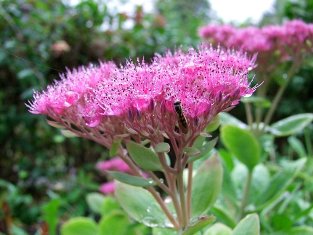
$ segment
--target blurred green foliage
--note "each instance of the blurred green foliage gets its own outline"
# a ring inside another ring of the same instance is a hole
[[[197,34],[197,28],[206,22],[210,5],[204,0],[198,0],[191,4],[186,0],[182,1],[156,0],[156,10],[152,13],[145,12],[142,6],[136,6],[133,12],[123,12],[109,7],[109,0],[83,0],[73,6],[66,1],[58,0],[35,1],[31,0],[2,0],[0,4],[0,123],[0,178],[4,180],[1,184],[0,206],[6,206],[10,212],[8,217],[0,213],[0,231],[7,231],[7,219],[12,220],[15,227],[25,228],[30,232],[39,227],[40,210],[42,202],[59,195],[64,199],[61,205],[61,217],[84,215],[88,211],[84,198],[85,192],[97,190],[97,186],[91,183],[100,179],[95,173],[94,165],[98,158],[106,158],[108,154],[105,149],[91,142],[75,138],[67,139],[56,129],[47,125],[45,118],[29,114],[25,103],[29,102],[34,90],[40,90],[44,88],[67,69],[90,63],[96,63],[100,60],[113,60],[118,63],[123,63],[128,59],[143,57],[148,61],[155,52],[161,53],[167,50],[183,46],[196,45],[199,41]],[[77,168],[81,169],[80,174],[77,173]],[[83,181],[87,176],[88,182]],[[125,1],[119,1],[122,5]]]

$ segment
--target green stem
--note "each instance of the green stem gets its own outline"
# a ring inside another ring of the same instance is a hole
[[[169,220],[173,225],[176,228],[174,229],[179,229],[180,227],[179,225],[165,204],[163,200],[157,191],[152,187],[148,187],[147,189],[152,195],[156,200],[165,214]],[[139,169],[138,168],[133,162],[132,160],[123,154],[122,155],[123,150],[122,152],[121,150],[119,155],[123,161],[125,161],[128,165],[133,171],[133,173],[137,176],[142,176]]]
[[[171,193],[168,187],[162,182],[161,181],[152,171],[150,171],[146,173],[148,173],[148,174],[156,183],[164,192],[170,195]]]
[[[269,77],[266,72],[261,78],[262,78],[262,84],[257,90],[257,96],[262,98],[265,97],[267,92],[269,80],[268,82],[267,78]],[[260,126],[262,119],[264,108],[258,106],[258,107],[255,108],[255,114],[256,130],[256,134],[259,135],[260,133]]]
[[[243,217],[245,213],[245,209],[247,205],[248,201],[248,198],[250,190],[252,179],[253,170],[249,170],[248,173],[245,186],[244,188],[243,195],[240,208],[240,219],[243,218]]]
[[[192,184],[192,180],[193,168],[193,164],[192,162],[188,164],[188,174],[187,191],[187,219],[190,220],[191,216],[191,200]]]
[[[264,132],[264,129],[270,122],[277,107],[281,99],[284,92],[287,87],[293,76],[297,70],[299,62],[299,61],[293,63],[287,74],[287,79],[284,84],[280,87],[274,98],[273,102],[269,110],[266,115],[264,121],[264,125],[263,130]]]
[[[159,158],[162,166],[164,170],[164,174],[169,188],[169,196],[172,198],[173,204],[175,208],[177,214],[177,218],[180,225],[182,222],[182,214],[181,207],[179,204],[179,202],[177,196],[177,191],[175,182],[176,180],[176,175],[174,174],[172,174],[172,172],[167,170],[169,167],[166,162],[165,158],[163,154],[159,154]]]
[[[178,193],[179,193],[181,209],[182,211],[182,227],[184,228],[186,227],[188,223],[187,218],[187,213],[185,197],[185,192],[183,182],[183,168],[178,175],[177,180]]]
[[[165,204],[163,200],[160,196],[159,193],[157,193],[153,187],[150,187],[146,189],[149,191],[159,204],[165,214],[169,220],[177,230],[180,226],[179,225]]]
[[[250,128],[251,129],[252,129],[253,119],[251,108],[250,104],[249,103],[245,103],[244,105],[246,114],[246,118],[249,126]]]

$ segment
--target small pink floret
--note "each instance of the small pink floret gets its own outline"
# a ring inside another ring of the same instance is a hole
[[[115,190],[115,185],[114,181],[110,181],[110,182],[105,183],[100,186],[99,191],[104,194],[106,195],[109,194],[113,194]]]
[[[108,170],[115,171],[126,172],[130,172],[130,168],[129,167],[123,160],[118,157],[116,157],[105,161],[101,161],[97,163],[96,168],[101,171],[110,171]]]

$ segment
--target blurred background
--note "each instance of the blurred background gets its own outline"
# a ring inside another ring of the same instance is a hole
[[[57,129],[47,125],[45,118],[30,114],[25,105],[32,97],[33,91],[43,89],[67,69],[90,63],[96,63],[100,60],[112,60],[118,63],[124,63],[126,59],[143,58],[148,61],[156,53],[163,53],[168,49],[195,46],[201,41],[197,33],[198,27],[212,22],[231,23],[238,26],[280,23],[285,20],[299,18],[307,22],[313,22],[313,0],[228,1],[224,0],[155,0],[151,1],[99,0],[44,0],[0,0],[0,159],[0,231],[4,231],[8,221],[16,226],[15,234],[34,234],[45,220],[45,209],[52,198],[61,197],[62,201],[56,212],[61,221],[74,216],[89,214],[84,197],[88,192],[97,191],[100,183],[106,180],[95,168],[96,162],[107,158],[108,154],[106,150],[89,141],[76,138],[65,138]],[[313,66],[302,68],[286,92],[286,97],[278,108],[274,121],[292,114],[312,111]],[[282,153],[289,151],[283,144],[277,143]],[[240,107],[233,114],[242,118],[243,112]]]

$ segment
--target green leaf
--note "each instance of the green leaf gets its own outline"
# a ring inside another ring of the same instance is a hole
[[[60,130],[62,135],[68,138],[78,137],[78,135],[71,131],[66,129],[62,129]]]
[[[113,177],[115,179],[123,183],[135,186],[142,187],[146,187],[155,185],[155,182],[151,179],[146,179],[141,177],[135,176],[120,172],[114,171],[108,171],[109,175]]]
[[[302,226],[298,227],[295,227],[288,231],[288,235],[312,235],[313,233],[313,228],[308,226]]]
[[[192,235],[200,231],[210,224],[214,222],[215,218],[214,216],[208,216],[204,215],[206,216],[201,216],[198,218],[197,218],[195,222],[189,225],[188,226],[186,230],[184,231],[182,235]]]
[[[270,173],[268,169],[265,165],[261,164],[260,164],[256,166],[253,172],[252,180],[249,197],[250,198],[249,201],[254,201],[257,197],[254,195],[259,195],[263,192],[264,188],[268,187],[268,186],[271,182],[270,183],[271,178],[270,177]]]
[[[192,147],[200,149],[205,143],[206,139],[205,137],[200,135],[200,136],[197,137],[194,142],[192,146]]]
[[[155,152],[160,153],[166,153],[170,151],[170,145],[167,143],[165,142],[161,142],[163,143],[158,143],[154,148]]]
[[[25,79],[25,78],[34,76],[34,71],[31,69],[25,69],[21,70],[21,71],[17,73],[17,77],[20,79]]]
[[[56,229],[58,222],[58,214],[61,203],[61,199],[60,198],[57,198],[53,199],[43,206],[43,220],[47,222],[49,230],[49,234],[51,235],[55,235],[56,233]]]
[[[109,156],[112,157],[118,155],[118,151],[121,145],[121,139],[117,139],[115,140],[114,140],[109,151]]]
[[[221,138],[226,147],[238,158],[238,160],[245,164],[250,171],[258,164],[260,160],[261,150],[260,145],[256,138],[250,131],[236,127],[236,126],[227,125],[222,127],[221,134]]]
[[[196,174],[193,179],[192,190],[192,216],[198,216],[207,211],[214,203],[217,197],[221,190],[222,184],[223,169],[219,160],[217,154],[215,154],[203,163],[201,167],[197,170]]]
[[[19,225],[12,224],[11,228],[10,229],[11,234],[14,235],[27,235],[30,234],[23,229],[18,226]],[[1,235],[8,235],[3,233],[2,233],[0,232]]]
[[[273,214],[270,218],[270,222],[273,228],[275,228],[276,231],[285,230],[289,230],[293,226],[294,220],[295,219],[292,219],[288,213],[273,213]]]
[[[192,162],[197,160],[203,157],[208,155],[210,152],[215,146],[217,142],[218,138],[214,138],[214,139],[206,142],[204,137],[199,136],[195,142],[196,143],[192,146],[195,147],[200,153],[198,155],[189,157],[188,162]],[[203,138],[204,138],[204,139],[200,145],[200,139]],[[196,141],[199,140],[199,142]]]
[[[99,193],[93,192],[95,193],[89,193],[86,197],[86,199],[88,206],[93,212],[101,214],[101,208],[104,201],[105,196]]]
[[[99,235],[128,235],[128,231],[130,223],[130,222],[127,217],[123,214],[121,213],[113,213],[103,218],[102,218],[99,223]]]
[[[191,157],[192,156],[199,156],[201,152],[200,151],[200,150],[194,147],[185,147],[183,151],[184,151],[184,155],[185,153],[186,155]]]
[[[221,158],[225,167],[226,167],[229,172],[231,172],[234,167],[234,159],[229,151],[225,149],[221,148],[219,148],[218,151],[219,155]]]
[[[249,215],[248,215],[243,219],[238,224],[233,231],[232,235],[259,235],[260,233],[260,227],[259,218],[257,214],[251,214]]]
[[[126,144],[126,145],[128,152],[132,158],[136,163],[139,166],[144,170],[148,170],[155,171],[162,170],[162,167],[159,159],[155,152],[154,152],[149,148],[144,147],[140,144],[131,141]]]
[[[219,114],[221,123],[223,125],[233,125],[239,127],[243,129],[247,129],[248,127],[247,125],[238,119],[228,113],[224,112],[223,112]]]
[[[232,230],[228,227],[225,225],[220,223],[216,223],[207,230],[205,231],[204,235],[232,235]]]
[[[92,220],[88,218],[80,217],[76,217],[78,218],[73,218],[68,221],[62,225],[61,230],[61,235],[76,235],[80,234],[89,235],[98,235],[98,228],[96,223]]]
[[[173,230],[174,229],[162,228],[153,228],[152,234],[155,235],[177,235],[177,231]]]
[[[302,131],[307,126],[313,121],[313,114],[311,113],[303,113],[305,114],[300,114],[294,115],[279,121],[273,124],[272,124],[270,129],[272,134],[276,136],[281,137],[295,134]]]
[[[129,229],[127,235],[151,235],[151,228],[148,227],[142,224],[136,223],[132,223],[130,227],[129,225]]]
[[[117,211],[121,211],[121,208],[117,201],[114,197],[110,196],[105,196],[103,202],[101,206],[101,213],[102,217],[103,217]]]
[[[118,182],[116,182],[116,188],[115,195],[120,204],[130,217],[139,222],[144,224],[149,227],[168,227],[169,223],[159,205],[153,196],[146,190],[142,188],[132,186]]]
[[[244,97],[240,100],[244,103],[251,103],[255,105],[257,107],[265,108],[269,108],[271,106],[271,102],[267,99],[263,97],[251,96],[249,97]]]
[[[49,125],[56,128],[64,128],[64,126],[59,123],[52,120],[46,119],[48,120],[46,120]]]
[[[232,178],[228,169],[224,167],[223,174],[223,180],[222,191],[223,195],[228,202],[229,206],[231,206],[236,208],[237,206],[237,192]]]
[[[236,222],[233,217],[234,216],[229,215],[229,210],[222,208],[217,207],[213,207],[211,210],[216,217],[218,221],[222,222],[232,228],[236,226]]]
[[[273,176],[268,185],[259,195],[256,200],[257,210],[261,210],[265,207],[272,203],[276,199],[285,192],[285,190],[299,171],[303,168],[306,162],[306,159],[298,159],[300,160],[294,162],[288,166],[284,167],[284,169]]]
[[[300,140],[293,136],[289,136],[291,137],[288,137],[288,142],[292,148],[299,156],[299,157],[303,158],[307,156],[305,148],[303,144]]]
[[[218,115],[206,126],[205,130],[210,133],[216,130],[220,125],[220,116]]]

